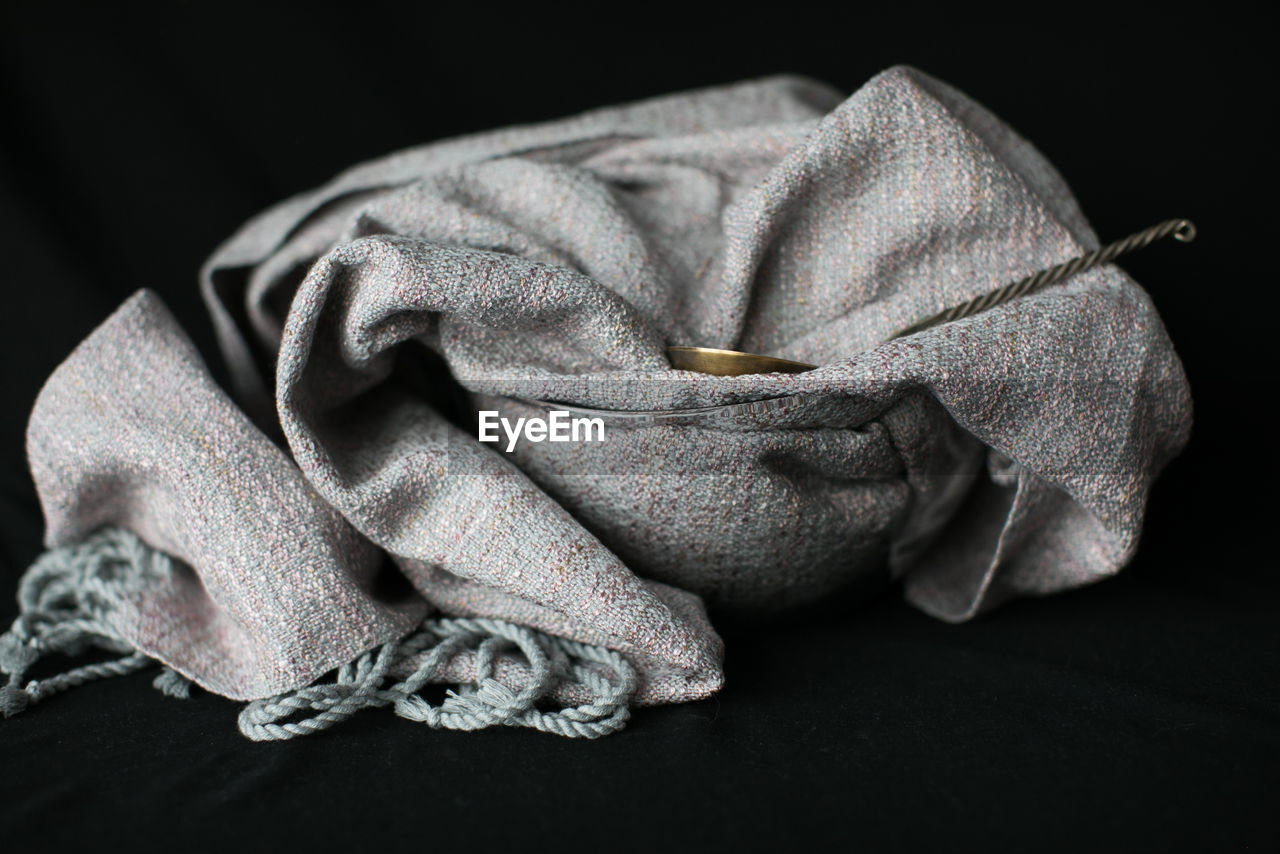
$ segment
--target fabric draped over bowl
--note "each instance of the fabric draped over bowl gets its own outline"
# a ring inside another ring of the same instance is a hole
[[[30,421],[29,454],[54,547],[108,524],[129,528],[190,568],[118,602],[114,619],[131,644],[220,694],[248,700],[300,687],[365,650],[405,634],[433,607],[453,616],[496,618],[623,652],[639,671],[638,703],[704,698],[722,685],[723,647],[704,609],[771,611],[820,600],[869,579],[901,579],[909,601],[944,620],[962,621],[1015,595],[1050,593],[1112,575],[1133,556],[1152,479],[1187,440],[1192,415],[1186,377],[1149,296],[1118,267],[1105,266],[979,315],[894,341],[893,334],[923,317],[1091,249],[1099,243],[1061,177],[1035,149],[974,101],[918,71],[900,66],[878,75],[847,99],[820,83],[778,76],[412,148],[359,166],[252,219],[202,269],[203,289],[235,387],[224,394],[155,294],[139,292],[72,354],[43,389]],[[476,441],[475,410],[534,416],[550,401],[590,410],[675,412],[771,400],[792,402],[693,425],[611,426],[604,443],[525,443],[507,453]],[[809,373],[719,377],[672,370],[663,351],[676,344],[745,350],[820,365]],[[387,555],[415,593],[389,598],[375,581]],[[437,404],[456,392],[457,412]]]

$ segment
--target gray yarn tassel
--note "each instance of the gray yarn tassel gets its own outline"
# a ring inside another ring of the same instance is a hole
[[[363,709],[392,705],[397,715],[438,729],[474,730],[497,725],[522,726],[570,737],[596,738],[622,729],[629,717],[628,702],[636,686],[636,674],[625,658],[612,650],[579,643],[502,621],[482,619],[431,619],[409,638],[368,652],[339,670],[336,683],[319,684],[248,705],[240,714],[240,731],[253,741],[282,740],[320,732]],[[449,693],[442,704],[434,707],[417,693],[426,684],[438,681],[438,669],[455,654],[475,648],[477,683]],[[564,679],[587,687],[592,699],[585,704],[555,712],[542,712],[534,705]],[[518,649],[532,672],[526,684],[515,689],[492,677],[498,653],[506,649]],[[289,723],[286,719],[309,711],[317,713]],[[405,678],[386,687],[382,685],[401,673]]]
[[[0,637],[0,670],[10,678],[0,691],[0,714],[7,718],[50,696],[94,680],[135,672],[152,665],[151,661],[131,648],[107,621],[107,608],[113,594],[147,582],[170,567],[169,559],[146,546],[132,534],[111,529],[96,534],[85,542],[47,552],[24,574],[19,587],[20,614],[9,631]],[[119,658],[78,667],[48,678],[25,680],[28,669],[51,652],[75,657],[91,647],[124,655]]]
[[[166,666],[162,668],[162,672],[153,680],[152,686],[167,696],[176,699],[189,699],[192,686],[192,682],[177,672]]]
[[[623,656],[607,648],[587,645],[494,619],[428,619],[411,637],[373,649],[338,670],[336,682],[314,685],[245,706],[239,717],[240,732],[254,741],[283,740],[322,731],[364,709],[391,706],[398,715],[437,728],[472,730],[498,725],[527,727],[570,737],[595,738],[624,728],[629,716],[629,701],[636,688],[636,672]],[[45,552],[24,575],[19,588],[20,615],[8,632],[0,636],[0,670],[10,678],[0,689],[0,714],[7,718],[54,694],[96,679],[137,672],[157,663],[134,650],[110,623],[110,604],[124,592],[142,589],[173,569],[173,560],[122,528],[104,528],[82,542]],[[474,653],[476,682],[448,692],[445,702],[434,707],[417,693],[427,684],[443,682],[442,667],[464,651]],[[50,652],[74,656],[92,647],[124,655],[118,659],[81,666],[44,680],[24,680],[29,669]],[[530,675],[523,685],[509,686],[494,677],[500,654],[518,652]],[[546,713],[536,706],[558,688],[575,685],[589,698],[586,704]],[[166,665],[152,684],[169,697],[187,698],[193,683]]]

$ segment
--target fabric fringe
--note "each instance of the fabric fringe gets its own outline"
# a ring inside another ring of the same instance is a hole
[[[502,621],[483,619],[428,619],[410,638],[369,651],[338,671],[335,683],[319,684],[248,705],[239,716],[240,731],[251,740],[280,740],[321,731],[364,709],[392,705],[397,715],[435,728],[473,730],[498,725],[522,726],[570,737],[594,738],[623,729],[629,716],[628,701],[636,686],[635,670],[620,654],[604,648],[582,644]],[[426,684],[442,682],[440,670],[455,655],[470,650],[476,654],[475,681],[449,691],[441,705],[433,706],[418,693]],[[531,676],[523,687],[513,688],[493,677],[498,653],[515,648],[525,657]],[[576,682],[591,694],[587,703],[555,712],[540,711],[536,705],[564,681]],[[381,687],[408,669],[408,678]],[[285,722],[289,717],[310,712],[316,713],[293,722]]]
[[[500,725],[527,727],[568,737],[595,738],[623,729],[629,717],[629,701],[636,688],[637,673],[622,655],[603,647],[583,644],[496,619],[429,618],[408,638],[372,649],[338,670],[335,680],[249,703],[239,714],[239,730],[253,741],[284,740],[323,731],[364,709],[390,706],[401,717],[440,729],[473,730]],[[46,551],[26,573],[19,585],[20,616],[0,639],[0,670],[10,678],[0,690],[0,711],[6,719],[50,696],[93,680],[136,672],[158,663],[135,650],[110,623],[110,609],[125,591],[144,589],[148,581],[172,571],[172,560],[123,528],[103,528],[80,543]],[[28,671],[48,654],[79,655],[92,648],[122,655],[118,658],[77,667],[48,678],[24,680]],[[454,686],[439,705],[432,705],[418,693],[427,685],[446,682],[445,668],[464,652],[472,655],[474,680]],[[192,681],[165,665],[152,684],[169,697],[189,697]],[[499,656],[519,652],[527,679],[516,687],[496,678]],[[537,704],[565,694],[590,698],[584,703],[549,713]]]

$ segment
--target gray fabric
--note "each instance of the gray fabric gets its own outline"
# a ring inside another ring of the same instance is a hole
[[[503,620],[623,652],[637,667],[639,703],[702,698],[722,685],[722,647],[702,606],[771,611],[826,597],[871,577],[901,577],[909,600],[942,619],[963,620],[1014,595],[1048,593],[1108,576],[1133,556],[1150,482],[1188,438],[1191,399],[1182,369],[1148,296],[1117,267],[1103,267],[980,315],[884,344],[896,332],[925,316],[1097,246],[1097,240],[1060,176],[1030,145],[961,93],[910,68],[881,73],[846,100],[819,83],[780,77],[596,111],[573,119],[437,143],[365,164],[248,222],[203,268],[204,289],[246,418],[217,390],[154,295],[136,295],[58,370],[38,400],[29,431],[32,464],[55,546],[105,523],[125,525],[193,567],[186,588],[143,595],[121,619],[138,647],[220,694],[249,698],[302,685],[336,663],[408,631],[425,603],[382,601],[370,586],[370,562],[385,551],[426,601],[452,616]],[[512,418],[546,411],[533,400],[611,412],[604,443],[522,443],[509,454],[476,442],[474,411],[493,408]],[[719,377],[671,370],[663,351],[670,343],[733,348],[819,364],[811,373]],[[625,412],[723,407],[686,424],[629,425]],[[453,377],[467,392],[461,427],[427,401]],[[415,387],[395,367],[417,352],[439,354],[446,366]],[[288,457],[259,431],[282,431]]]

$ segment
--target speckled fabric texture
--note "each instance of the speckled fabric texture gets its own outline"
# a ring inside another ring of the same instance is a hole
[[[403,635],[432,606],[450,615],[494,617],[622,651],[639,670],[638,703],[702,698],[722,685],[722,645],[704,609],[771,613],[881,580],[901,579],[910,602],[943,619],[964,620],[1014,595],[1051,593],[1111,575],[1133,556],[1151,481],[1188,438],[1191,404],[1184,373],[1147,293],[1112,265],[964,320],[890,342],[895,332],[942,309],[1098,246],[1065,183],[1037,151],[975,102],[915,69],[893,68],[847,97],[811,80],[772,78],[591,112],[575,118],[434,143],[362,165],[253,219],[205,264],[202,283],[236,387],[225,395],[154,294],[136,294],[62,365],[38,398],[28,444],[52,545],[73,541],[101,524],[120,524],[189,564],[190,573],[138,593],[117,609],[120,629],[137,647],[222,695],[250,699],[300,686],[373,645]],[[476,441],[477,411],[544,417],[552,404],[601,414],[605,441],[490,446]],[[718,377],[672,370],[664,352],[673,343],[737,349],[819,364],[811,373]],[[385,555],[417,592],[393,599],[376,580]],[[645,421],[636,411],[677,417]]]

